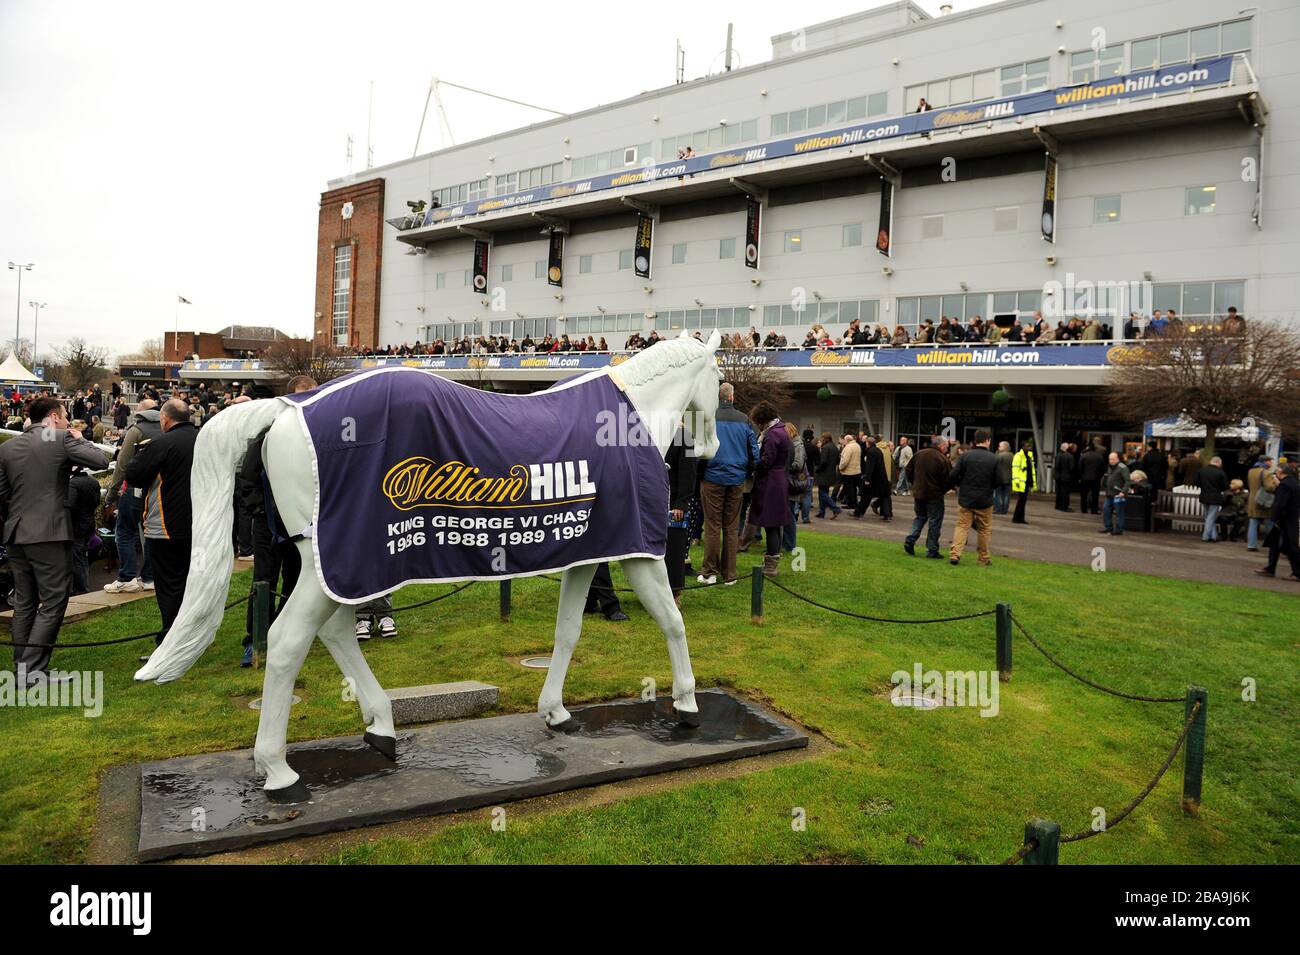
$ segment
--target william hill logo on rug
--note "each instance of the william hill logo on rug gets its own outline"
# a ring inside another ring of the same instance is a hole
[[[518,503],[527,494],[529,503],[565,503],[593,498],[596,493],[596,484],[589,480],[587,459],[511,466],[508,476],[483,476],[478,468],[460,461],[436,462],[424,456],[412,456],[389,468],[382,482],[382,492],[397,509],[405,511],[420,507],[519,507],[528,505]]]

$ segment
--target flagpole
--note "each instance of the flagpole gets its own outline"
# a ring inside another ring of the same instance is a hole
[[[177,298],[174,304],[174,351],[178,353],[179,346],[178,342],[179,336],[179,293],[177,293]]]

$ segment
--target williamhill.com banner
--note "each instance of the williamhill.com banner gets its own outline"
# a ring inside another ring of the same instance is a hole
[[[503,196],[490,197],[426,211],[423,225],[573,196],[693,175],[702,172],[843,147],[858,146],[938,130],[1016,118],[1046,112],[1225,84],[1232,78],[1233,56],[1224,56],[1195,63],[1164,67],[1072,86],[883,119],[832,130],[677,160],[666,160],[654,166],[633,168]]]
[[[311,392],[284,398],[298,410],[311,440],[318,479],[312,537],[316,572],[329,596],[346,603],[360,603],[410,582],[443,582],[523,576],[624,557],[664,555],[668,516],[667,478],[663,457],[639,427],[627,427],[638,420],[626,397],[606,374],[527,396],[496,394],[460,385],[430,373],[404,366],[355,373]]]

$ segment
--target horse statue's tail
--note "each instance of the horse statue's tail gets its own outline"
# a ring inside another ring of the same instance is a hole
[[[265,399],[238,404],[221,411],[203,426],[196,440],[190,478],[192,504],[191,559],[182,606],[164,641],[156,648],[146,664],[135,673],[135,681],[171,682],[185,673],[212,642],[223,615],[234,560],[231,537],[235,474],[250,441],[289,408],[277,399]]]

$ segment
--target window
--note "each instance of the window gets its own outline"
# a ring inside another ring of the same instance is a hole
[[[798,252],[802,250],[802,234],[801,230],[787,231],[784,235],[784,251],[788,253]]]
[[[665,161],[676,158],[679,150],[691,147],[698,155],[711,148],[734,145],[738,143],[754,141],[758,138],[758,119],[749,119],[738,122],[731,122],[724,126],[720,124],[715,127],[661,140],[661,156]],[[650,147],[646,144],[643,148],[647,155]]]
[[[1046,89],[1048,84],[1048,59],[1042,59],[1005,66],[999,70],[1000,95],[1006,97],[1018,95],[1023,93]]]
[[[998,232],[1015,232],[1019,230],[1019,216],[1020,210],[1018,206],[996,207],[994,211],[993,231]]]
[[[1211,214],[1215,211],[1217,187],[1213,185],[1187,187],[1185,191],[1185,215]]]
[[[1070,64],[1070,82],[1073,84],[1093,82],[1105,77],[1121,75],[1124,70],[1124,48],[1121,44],[1096,52],[1090,49],[1072,54]]]
[[[618,270],[628,270],[633,268],[633,250],[629,249],[624,249],[619,251],[619,259]]]
[[[842,227],[842,247],[858,247],[862,245],[863,235],[863,226],[860,222],[859,223],[847,224]]]
[[[546,260],[537,260],[534,264],[534,279],[543,279],[547,278],[548,267]]]
[[[353,246],[349,243],[335,247],[332,307],[332,328],[334,344],[344,346],[348,344],[350,312],[350,288]]]
[[[650,160],[652,151],[650,143],[642,143],[584,156],[571,160],[571,176],[577,178],[594,175],[599,172],[636,165],[640,161]]]
[[[837,125],[847,121],[857,121],[869,116],[881,115],[887,111],[887,93],[882,92],[802,108],[772,115],[770,128],[773,135],[816,129],[830,125]]]
[[[592,255],[588,254],[579,257],[579,274],[585,274],[592,272]]]
[[[1005,72],[1007,83],[1018,82],[1024,87],[1027,68],[1032,70],[1032,82],[1027,85],[1028,90],[1045,89],[1047,82],[1047,59],[1027,64],[1018,64],[1004,68],[1003,71],[991,70],[964,74],[905,88],[903,107],[906,112],[915,111],[921,98],[925,98],[931,107],[954,106],[1012,94],[1000,89],[999,76]],[[882,113],[886,107],[882,101]],[[1018,88],[1017,92],[1026,91]]]
[[[553,163],[496,176],[494,184],[494,195],[498,196],[527,190],[562,181],[563,177],[563,163]]]
[[[1103,223],[1116,222],[1120,221],[1121,199],[1117,194],[1108,196],[1099,196],[1094,198],[1094,223]]]
[[[719,240],[719,259],[733,259],[736,255],[736,239],[733,237],[727,237]]]
[[[513,264],[507,264],[502,266],[501,267],[501,280],[503,283],[513,281]]]
[[[886,114],[888,110],[888,92],[871,93],[867,98],[867,115],[872,117]],[[849,100],[850,108],[855,101]]]
[[[921,235],[922,239],[934,239],[943,237],[944,217],[942,214],[935,215],[923,216],[921,219]]]
[[[1164,34],[1134,41],[1130,45],[1130,68],[1135,71],[1216,57],[1223,54],[1249,52],[1251,37],[1251,20],[1245,19]]]
[[[672,245],[671,260],[673,264],[681,264],[686,262],[687,247],[687,243],[676,243]]]
[[[1161,284],[1154,286],[1151,308],[1166,311],[1173,308],[1184,319],[1212,318],[1219,320],[1226,316],[1228,307],[1236,307],[1240,313],[1244,311],[1244,281],[1211,281],[1200,282]]]
[[[446,272],[438,272],[435,277],[435,288],[440,290],[446,287]]]

